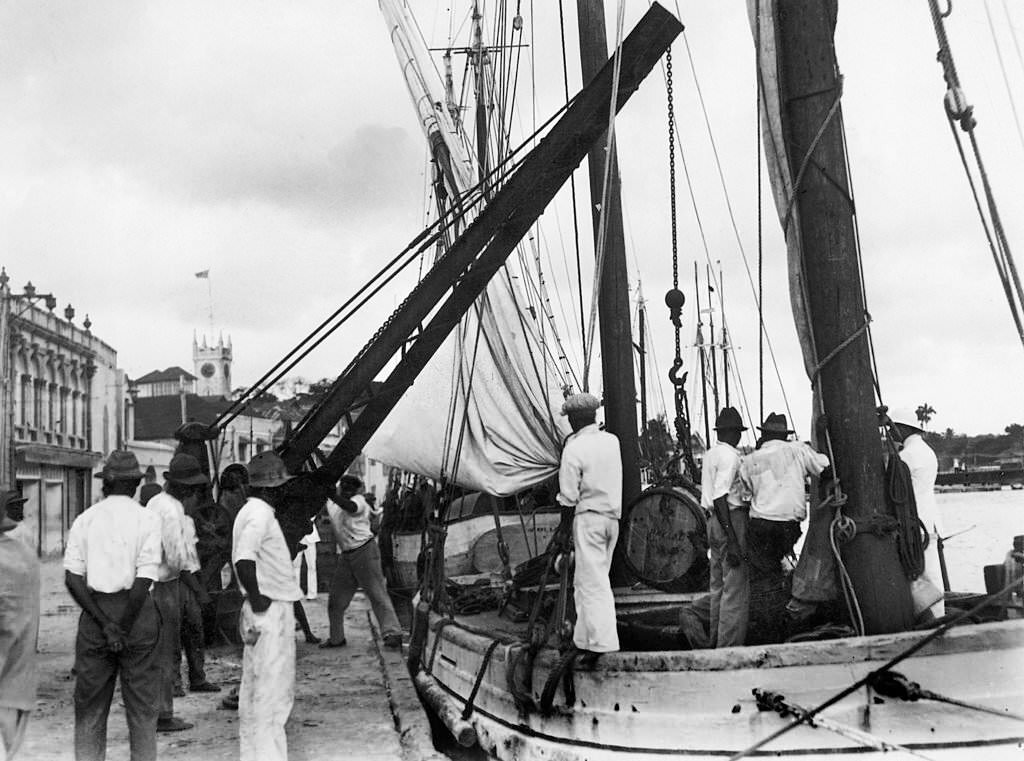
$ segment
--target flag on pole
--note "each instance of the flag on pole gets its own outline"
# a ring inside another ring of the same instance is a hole
[[[195,277],[199,279],[209,279],[209,274],[210,270],[209,269],[202,271],[195,273]]]

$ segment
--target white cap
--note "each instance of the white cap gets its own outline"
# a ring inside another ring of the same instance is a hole
[[[571,395],[565,399],[562,408],[562,415],[566,415],[572,412],[579,412],[596,411],[601,405],[600,400],[592,394],[585,392]]]
[[[920,422],[915,411],[908,407],[892,408],[887,414],[894,424],[900,424],[918,430],[923,430]]]

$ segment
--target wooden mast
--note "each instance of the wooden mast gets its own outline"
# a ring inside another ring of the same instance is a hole
[[[290,472],[296,473],[335,425],[357,407],[363,408],[317,473],[327,483],[341,476],[460,319],[584,157],[591,146],[600,142],[613,96],[613,61],[609,61],[573,100],[570,106],[471,224],[420,281],[409,296],[338,379],[317,407],[301,422],[279,450]],[[624,41],[619,53],[622,64],[617,90],[617,106],[620,110],[683,28],[674,17],[655,3]],[[400,351],[402,356],[377,392],[369,396],[372,381]],[[637,451],[635,408],[633,412],[633,452]],[[625,351],[630,362],[631,345]]]
[[[844,512],[863,527],[887,513],[884,492],[883,463],[875,405],[871,359],[866,331],[863,293],[840,110],[836,110],[841,87],[833,40],[838,0],[777,0],[778,65],[782,123],[792,176],[799,186],[794,194],[799,227],[787,221],[786,237],[798,235],[802,244],[803,286],[818,363],[852,337],[852,341],[820,369],[821,393],[828,419],[836,471],[849,500]],[[891,534],[883,537],[861,532],[841,550],[861,607],[867,634],[905,630],[913,623],[913,609],[907,582]]]
[[[605,135],[594,144],[588,155],[591,203],[595,245],[600,235],[601,209],[606,163],[610,156],[610,187],[604,219],[606,227],[604,260],[599,292],[599,318],[606,428],[619,438],[623,464],[623,506],[640,494],[639,440],[637,431],[636,390],[633,368],[633,343],[630,328],[630,310],[619,176],[615,149],[606,152],[607,139]],[[605,18],[602,0],[577,0],[582,81],[588,84],[608,61]]]

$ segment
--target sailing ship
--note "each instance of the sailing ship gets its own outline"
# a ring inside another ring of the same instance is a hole
[[[616,604],[627,650],[604,655],[591,670],[579,671],[559,648],[570,613],[568,551],[556,538],[520,585],[529,617],[509,617],[496,610],[456,614],[444,589],[447,527],[442,503],[429,527],[424,579],[409,642],[409,664],[421,693],[456,737],[499,759],[738,758],[753,754],[809,758],[900,753],[945,759],[981,752],[986,758],[1017,757],[1024,737],[1018,708],[1024,701],[1018,670],[1024,656],[1024,620],[1003,620],[913,631],[912,596],[890,535],[856,531],[841,553],[859,609],[858,636],[719,649],[692,649],[682,635],[678,614],[694,594],[648,588],[617,589]],[[333,482],[368,445],[376,457],[466,488],[502,496],[520,491],[554,473],[564,425],[556,413],[568,379],[517,352],[538,336],[540,323],[523,319],[517,279],[503,265],[584,156],[589,155],[599,250],[604,251],[599,299],[607,427],[623,441],[625,494],[632,498],[640,492],[632,351],[621,241],[621,226],[611,121],[679,34],[680,22],[655,3],[607,61],[601,4],[581,2],[582,73],[587,85],[551,120],[530,153],[507,152],[490,161],[482,144],[473,163],[460,157],[464,143],[443,91],[410,64],[422,54],[402,4],[380,0],[431,148],[444,207],[438,221],[405,251],[418,255],[438,243],[443,250],[408,298],[340,376],[328,395],[295,429],[281,451],[292,473],[303,471],[321,440],[340,418],[352,418],[339,444],[305,477],[311,491]],[[850,520],[865,526],[885,510],[873,379],[848,186],[833,43],[836,4],[817,0],[749,0],[762,82],[766,154],[790,256],[794,309],[818,409],[826,411],[834,463]],[[663,487],[638,499],[680,522],[680,537],[695,514],[692,488]],[[443,407],[451,425],[415,425],[432,408]],[[1002,600],[997,594],[974,605],[974,616]],[[677,567],[660,582],[685,577],[689,567]],[[366,397],[370,383],[388,367],[387,378]],[[700,550],[691,547],[685,563],[692,564]],[[477,61],[487,59],[478,41]]]
[[[1024,653],[1024,627],[1018,621],[961,627],[933,640],[900,666],[910,680],[933,686],[958,684],[960,696],[993,713],[879,695],[880,683],[869,678],[902,652],[917,646],[926,635],[911,631],[910,595],[891,542],[867,535],[843,549],[852,585],[862,599],[865,634],[856,638],[710,650],[673,651],[651,631],[676,620],[679,603],[691,596],[617,590],[620,626],[637,625],[657,647],[606,655],[594,670],[567,675],[566,664],[549,629],[539,630],[489,612],[454,616],[435,598],[419,608],[410,661],[424,694],[459,738],[474,737],[490,756],[503,759],[739,756],[782,728],[798,724],[765,748],[773,755],[826,756],[895,750],[932,757],[957,756],[967,747],[984,747],[986,755],[1017,752],[1021,728],[997,712],[1014,710],[1022,695],[1010,676]],[[853,520],[868,522],[885,507],[868,342],[849,342],[862,329],[864,310],[852,217],[841,189],[846,182],[832,39],[835,7],[827,3],[764,2],[752,5],[752,27],[757,30],[763,84],[766,151],[795,274],[794,303],[809,376],[815,379],[819,406],[844,423],[831,431],[838,472],[846,486]],[[404,26],[398,13],[384,11],[393,36]],[[610,412],[609,429],[636,431],[635,421],[624,424]],[[800,712],[831,703],[828,710],[801,724]],[[810,146],[805,155],[789,155],[786,146]],[[810,158],[826,170],[805,172]],[[806,92],[821,94],[803,101],[792,94]],[[798,62],[825,61],[815,68]],[[806,103],[805,109],[782,104]]]

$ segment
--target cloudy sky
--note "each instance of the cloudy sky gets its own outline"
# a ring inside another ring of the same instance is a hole
[[[115,348],[129,376],[176,364],[190,368],[192,331],[211,332],[207,284],[213,289],[214,326],[234,339],[236,384],[250,383],[419,231],[424,219],[425,148],[375,2],[63,2],[12,0],[0,5],[0,257],[15,285],[29,281],[91,316],[96,334]],[[935,428],[981,434],[1024,419],[1024,361],[940,105],[944,90],[926,1],[859,0],[841,4],[837,45],[845,82],[844,110],[882,389],[892,406],[933,405]],[[728,297],[726,308],[749,401],[757,398],[757,332],[739,245],[756,266],[758,204],[752,46],[743,2],[679,0],[687,37],[675,44],[676,106],[695,199],[680,181],[680,246],[684,273],[705,259],[695,206],[712,261],[721,261]],[[1024,38],[1024,11],[996,0],[960,0],[948,24],[962,80],[980,122],[979,135],[1012,245],[1024,246],[1021,182],[1024,143],[1011,106],[1024,110],[1024,68],[1016,41]],[[661,376],[671,361],[672,339],[660,300],[670,281],[664,90],[655,73],[624,111],[618,126],[631,267],[649,301]],[[767,189],[763,192],[766,318],[793,418],[806,425],[808,400],[788,304],[781,236]],[[403,294],[395,292],[294,371],[310,379],[336,374]],[[537,79],[561,81],[555,3],[522,3]],[[415,1],[429,44],[446,46],[450,26],[433,8],[458,4]],[[733,230],[694,84],[694,69],[705,101],[738,233]],[[1014,105],[1003,79],[985,8],[992,14]],[[780,384],[769,376],[765,407],[783,409]],[[557,106],[551,93],[536,100],[539,121]],[[648,3],[628,0],[625,19],[630,26]],[[209,285],[193,275],[209,268]],[[617,5],[608,3],[611,28]]]

